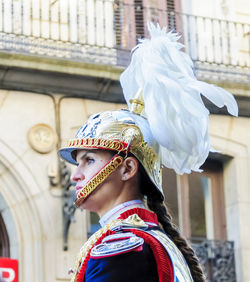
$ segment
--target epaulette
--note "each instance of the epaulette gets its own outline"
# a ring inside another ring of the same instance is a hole
[[[123,232],[127,229],[134,228],[147,228],[148,226],[137,214],[133,214],[125,219],[116,219],[106,225],[100,229],[89,238],[87,242],[83,245],[75,262],[74,267],[69,269],[69,274],[73,274],[71,278],[71,282],[75,282],[78,275],[82,277],[82,281],[84,277],[84,272],[86,268],[89,257],[91,257],[87,255],[92,255],[92,250],[101,244],[109,244],[109,242],[104,243],[102,238],[105,238],[111,235],[106,233],[116,233],[114,235],[119,234],[120,237],[122,233],[123,234],[127,234],[131,232]],[[143,239],[133,234],[137,239],[142,240],[138,248],[130,242],[130,248],[123,252],[128,252],[134,250],[140,250],[144,241]],[[120,243],[124,244],[123,239],[117,239]],[[118,248],[119,245],[112,245]],[[138,240],[133,238],[131,241]],[[112,254],[116,256],[116,253]],[[101,242],[98,241],[101,240]]]
[[[93,258],[101,258],[113,256],[133,251],[142,251],[142,246],[144,242],[145,241],[141,238],[130,232],[125,232],[127,233],[119,233],[110,235],[104,238],[101,243],[97,245],[91,250],[90,257]]]

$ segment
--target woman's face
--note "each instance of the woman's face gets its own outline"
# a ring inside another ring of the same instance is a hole
[[[111,153],[109,151],[93,149],[94,150],[86,150],[82,149],[77,151],[76,160],[78,164],[77,168],[72,175],[72,179],[76,184],[76,195],[82,189],[93,176],[103,168],[112,157]],[[114,171],[111,175],[92,192],[84,201],[81,206],[81,208],[96,212],[98,212],[107,202],[112,201],[112,198],[116,197],[120,190],[122,183],[120,175],[118,171]]]

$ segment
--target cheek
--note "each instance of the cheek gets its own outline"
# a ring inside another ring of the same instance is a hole
[[[102,169],[109,161],[109,159],[105,160],[107,159],[98,159],[100,160],[96,161],[95,166],[96,170],[98,171]]]
[[[97,161],[99,162],[98,163],[103,166],[104,165],[108,162],[108,160],[102,159],[101,159]]]
[[[96,164],[94,164],[88,168],[88,169],[85,174],[86,175],[88,179],[93,177],[95,175],[105,166],[106,162],[105,160],[99,160],[94,163]]]

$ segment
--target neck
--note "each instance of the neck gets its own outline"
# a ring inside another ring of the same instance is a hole
[[[136,208],[140,208],[145,209],[145,205],[143,204],[142,200],[136,199],[138,200],[132,200],[121,203],[117,205],[113,208],[107,212],[101,217],[99,222],[101,226],[105,226],[104,225],[109,223],[113,220],[119,218],[120,214],[121,214],[130,209]]]
[[[108,199],[101,201],[100,205],[99,206],[95,206],[95,211],[99,216],[100,218],[115,207],[123,203],[128,202],[134,200],[141,200],[143,197],[139,191],[136,180],[129,180],[131,181],[126,181],[121,183],[119,187],[112,187],[113,189],[108,191],[109,195]],[[119,189],[114,189],[117,188]]]

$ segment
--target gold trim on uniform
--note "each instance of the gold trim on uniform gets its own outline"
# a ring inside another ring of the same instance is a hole
[[[143,228],[148,227],[148,223],[147,225],[137,214],[134,214],[130,216],[122,221],[122,226],[131,226],[141,228],[139,227]]]
[[[76,281],[76,277],[80,269],[80,268],[84,261],[87,255],[91,249],[96,243],[99,238],[105,233],[109,230],[115,230],[117,227],[122,226],[130,226],[136,228],[144,227],[149,226],[136,214],[134,214],[123,220],[121,219],[116,219],[111,222],[111,223],[107,224],[92,235],[82,247],[76,260],[73,269],[70,269],[70,273],[74,274],[71,278],[71,282],[75,282]]]
[[[79,254],[75,262],[74,268],[71,270],[69,271],[74,274],[73,275],[71,278],[71,282],[75,282],[76,281],[76,277],[80,269],[80,268],[84,261],[87,255],[91,249],[96,243],[99,238],[105,233],[109,230],[110,230],[121,224],[122,220],[121,219],[117,219],[115,220],[114,220],[110,223],[105,225],[104,227],[100,229],[92,235],[82,247],[80,250]]]

